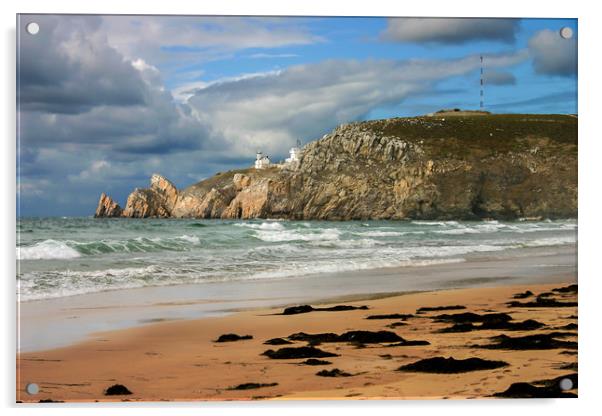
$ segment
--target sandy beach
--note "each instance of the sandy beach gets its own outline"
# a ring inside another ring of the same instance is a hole
[[[577,373],[577,335],[576,278],[564,275],[563,282],[440,290],[321,304],[312,304],[312,308],[323,309],[345,304],[347,310],[316,310],[295,314],[282,314],[283,308],[253,309],[219,317],[169,321],[93,334],[85,340],[66,347],[19,354],[17,362],[17,401],[29,402],[47,400],[72,402],[89,401],[238,400],[261,399],[279,400],[334,399],[372,399],[485,398],[506,391],[515,383],[528,382],[541,395],[553,379]],[[107,389],[115,384],[125,386],[132,394],[104,395]],[[251,335],[251,339],[216,342],[224,334]],[[27,395],[25,385],[35,382],[41,387],[38,395]],[[420,361],[436,357],[479,360],[448,362]],[[523,385],[507,394],[513,397],[527,397]],[[315,365],[303,364],[310,358],[323,361]],[[435,364],[437,373],[428,372],[429,364]],[[577,392],[575,387],[561,394],[571,395]],[[541,334],[538,340],[521,338]],[[285,358],[287,354],[300,358]]]

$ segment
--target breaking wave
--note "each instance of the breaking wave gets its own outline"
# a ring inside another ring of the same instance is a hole
[[[16,252],[17,259],[22,260],[32,260],[55,259],[72,259],[82,256],[79,252],[63,242],[49,239],[35,244],[31,246],[21,247],[17,247]]]

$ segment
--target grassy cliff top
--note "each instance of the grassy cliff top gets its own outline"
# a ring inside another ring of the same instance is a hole
[[[572,115],[544,114],[472,114],[444,115],[436,113],[432,116],[387,119],[359,123],[366,129],[388,136],[394,136],[410,141],[420,141],[441,156],[451,153],[459,153],[478,148],[495,152],[523,151],[537,144],[550,148],[559,146],[576,150],[577,142],[577,117]]]

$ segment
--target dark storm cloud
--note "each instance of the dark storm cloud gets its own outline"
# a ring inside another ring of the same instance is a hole
[[[560,76],[574,76],[577,72],[577,41],[575,37],[569,39],[565,39],[560,36],[559,32],[546,29],[535,34],[529,41],[529,51],[533,59],[533,65],[536,72],[540,74]]]
[[[19,66],[20,81],[18,94],[20,107],[21,140],[24,146],[44,147],[62,144],[95,147],[99,149],[128,152],[161,153],[200,148],[208,138],[208,131],[184,104],[176,104],[170,93],[164,89],[159,70],[141,60],[128,60],[108,44],[105,34],[101,31],[101,19],[95,16],[35,16],[41,30],[35,37],[23,32],[21,38]]]
[[[462,44],[473,41],[494,41],[506,43],[514,43],[518,31],[520,27],[520,19],[488,18],[388,18],[386,28],[381,34],[381,38],[386,41],[437,44]]]
[[[75,114],[85,112],[93,107],[103,105],[114,105],[127,106],[144,104],[147,98],[145,84],[137,70],[114,49],[109,46],[95,31],[99,27],[100,21],[96,16],[75,17],[35,16],[41,30],[36,36],[28,35],[22,27],[20,51],[18,62],[19,84],[18,96],[22,110],[32,110],[55,113]]]

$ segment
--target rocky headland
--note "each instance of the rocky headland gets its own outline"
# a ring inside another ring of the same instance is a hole
[[[320,220],[387,219],[481,219],[556,218],[577,217],[577,117],[568,115],[533,115],[447,114],[360,122],[339,126],[333,132],[303,146],[298,164],[291,168],[241,169],[221,173],[180,190],[167,179],[157,174],[152,175],[149,188],[133,190],[123,209],[110,197],[102,192],[95,217],[164,218],[210,218],[233,219],[268,218]]]

